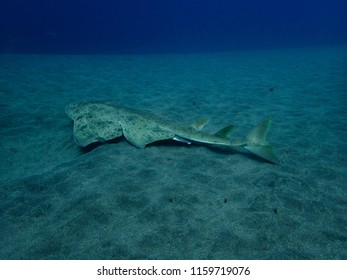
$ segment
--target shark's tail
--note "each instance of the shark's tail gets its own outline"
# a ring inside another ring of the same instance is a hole
[[[246,138],[244,148],[250,152],[264,159],[273,163],[279,163],[279,160],[272,148],[271,144],[267,143],[266,136],[267,132],[272,120],[271,117],[266,117],[256,126],[250,131]]]

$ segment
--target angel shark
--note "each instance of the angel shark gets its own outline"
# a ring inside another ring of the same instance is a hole
[[[189,144],[193,143],[200,143],[226,147],[238,151],[245,150],[272,163],[278,163],[279,161],[272,147],[266,140],[266,135],[271,121],[271,117],[265,118],[249,132],[244,141],[232,141],[229,136],[235,125],[229,125],[223,128],[214,134],[210,134],[202,131],[202,129],[208,122],[208,118],[202,118],[193,123],[191,126],[183,125],[173,121],[160,117],[149,111],[138,110],[120,106],[110,102],[80,102],[72,104],[66,106],[65,111],[68,116],[74,121],[73,129],[74,133],[74,139],[77,144],[83,147],[96,142],[104,142],[119,137],[123,135],[131,144],[138,148],[144,148],[149,144],[158,141],[171,139]]]

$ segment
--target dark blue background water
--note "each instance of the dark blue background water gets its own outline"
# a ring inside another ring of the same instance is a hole
[[[250,49],[301,46],[343,43],[347,43],[347,0],[179,0],[1,0],[0,17],[0,52],[77,53],[121,53],[214,51],[221,51],[237,49]]]

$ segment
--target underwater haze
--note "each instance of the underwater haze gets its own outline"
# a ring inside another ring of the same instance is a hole
[[[0,259],[281,259],[338,260],[347,258],[347,4],[344,0],[136,0],[1,0],[0,8]]]
[[[227,0],[104,0],[97,1],[87,0],[51,0],[45,1],[3,0],[1,4],[0,17],[0,52],[47,53],[143,53],[212,51],[225,51],[239,49],[251,49],[308,46],[325,44],[347,43],[347,2],[343,0],[304,0],[298,1],[252,0],[243,1]]]

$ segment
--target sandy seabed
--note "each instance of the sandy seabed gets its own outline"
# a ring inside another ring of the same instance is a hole
[[[61,56],[0,54],[0,157],[0,259],[347,259],[347,47],[336,47],[202,54],[122,56]],[[64,113],[65,104],[82,100],[112,101],[124,106],[150,110],[162,116],[189,125],[203,115],[211,118],[204,131],[214,132],[231,123],[238,124],[232,138],[242,139],[253,126],[265,116],[273,115],[273,123],[268,137],[281,159],[281,164],[273,165],[246,154],[220,150],[204,146],[165,142],[151,145],[141,151],[122,139],[82,149],[73,142],[72,122]]]

